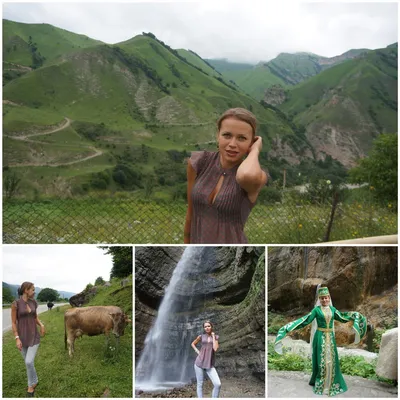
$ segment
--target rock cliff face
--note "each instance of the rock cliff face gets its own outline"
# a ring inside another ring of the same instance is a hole
[[[190,348],[190,344],[202,331],[203,321],[210,319],[214,324],[216,333],[220,336],[220,347],[216,359],[216,365],[221,376],[225,374],[247,376],[252,375],[264,380],[265,364],[265,289],[264,283],[265,269],[265,257],[264,248],[248,247],[204,247],[201,258],[202,267],[200,272],[193,271],[191,289],[189,293],[184,283],[176,289],[183,309],[170,324],[171,336],[176,334],[177,326],[182,324],[180,319],[184,313],[187,318],[185,335],[188,335],[188,365],[194,364],[195,354]],[[166,288],[174,270],[184,251],[184,247],[136,247],[135,264],[135,342],[136,356],[138,360],[144,347],[144,340],[155,319]],[[178,351],[183,342],[182,335],[177,340],[176,349],[171,347],[171,351]]]
[[[273,85],[265,90],[264,101],[269,104],[276,106],[281,104],[286,100],[286,96],[285,89],[280,85]]]
[[[373,324],[375,328],[397,325],[397,294],[398,280],[397,247],[286,247],[270,249],[268,257],[268,296],[269,310],[284,314],[292,320],[309,312],[314,306],[316,286],[320,283],[326,284],[329,288],[334,306],[341,311],[358,311],[366,315],[369,324]],[[341,324],[337,324],[337,338],[338,344],[351,342],[354,337],[349,329]],[[309,334],[307,329],[294,334],[303,338]]]

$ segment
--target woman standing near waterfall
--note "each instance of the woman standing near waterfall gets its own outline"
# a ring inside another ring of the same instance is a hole
[[[223,113],[217,122],[217,152],[203,151],[193,152],[187,166],[187,194],[188,206],[184,231],[184,244],[202,243],[215,244],[238,244],[247,243],[247,239],[244,234],[244,226],[249,215],[256,202],[260,190],[267,183],[267,174],[260,166],[259,157],[262,147],[262,138],[256,135],[257,122],[254,114],[244,108],[232,108]]]
[[[210,321],[206,321],[203,325],[205,333],[201,334],[193,341],[191,345],[198,355],[195,361],[194,367],[197,381],[197,394],[198,398],[203,398],[203,392],[204,372],[206,372],[213,384],[212,398],[218,398],[221,384],[218,374],[214,366],[215,362],[215,353],[219,347],[219,336],[213,332],[213,325]],[[201,348],[199,352],[196,346],[201,341]]]
[[[323,287],[317,286],[317,300],[315,306],[311,312],[305,316],[286,325],[279,329],[275,342],[275,351],[282,355],[282,341],[286,334],[294,330],[300,329],[312,323],[311,336],[312,375],[308,385],[314,386],[313,390],[315,394],[333,396],[347,391],[347,386],[341,373],[337,349],[334,332],[334,320],[338,321],[342,323],[353,322],[353,328],[355,332],[355,343],[357,343],[365,336],[367,329],[367,325],[366,318],[361,314],[357,312],[341,312],[333,307],[329,291],[327,287]]]

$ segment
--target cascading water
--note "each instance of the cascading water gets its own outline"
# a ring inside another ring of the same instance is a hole
[[[204,289],[201,274],[205,272],[210,272],[210,263],[202,259],[203,247],[187,247],[174,270],[169,284],[166,288],[164,297],[159,308],[154,324],[146,336],[144,348],[136,368],[136,389],[148,391],[154,391],[184,385],[194,376],[193,365],[195,354],[189,345],[202,330],[202,321],[199,317],[199,312],[193,313],[194,309],[202,308],[200,303],[204,297]]]

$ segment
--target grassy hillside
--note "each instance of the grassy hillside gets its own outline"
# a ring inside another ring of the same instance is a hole
[[[320,149],[340,160],[343,164],[354,162],[355,158],[362,157],[368,154],[373,139],[380,133],[397,133],[397,47],[389,47],[370,52],[357,59],[347,61],[331,68],[304,82],[289,91],[287,100],[279,107],[285,112],[292,116],[294,121],[307,127],[307,135],[314,148]]]
[[[212,63],[210,63],[203,59],[196,53],[191,50],[178,49],[177,51],[180,56],[184,57],[187,61],[196,66],[202,69],[203,71],[212,76],[221,76],[221,73],[215,68],[214,67]]]
[[[35,397],[132,397],[132,378],[133,374],[132,361],[132,326],[128,325],[125,330],[125,335],[120,338],[120,345],[117,351],[115,338],[111,337],[109,346],[106,350],[104,335],[94,336],[85,336],[75,341],[75,354],[71,359],[64,347],[64,312],[71,307],[65,306],[40,314],[40,318],[46,326],[46,336],[42,338],[36,358],[35,365],[40,383],[35,392]],[[3,396],[8,398],[17,397],[25,397],[26,387],[26,373],[24,363],[16,347],[11,331],[3,335]],[[108,288],[101,288],[89,305],[118,305],[132,317],[132,284],[121,288],[119,279],[112,281],[112,286]]]
[[[273,73],[267,64],[261,63],[249,70],[224,72],[224,75],[228,78],[236,82],[240,88],[253,97],[258,100],[264,99],[265,91],[268,88],[274,85],[279,84],[284,87],[286,86],[287,82],[286,82],[278,76]]]
[[[185,182],[185,168],[182,162],[184,153],[201,148],[215,148],[216,120],[221,113],[231,107],[242,107],[252,110],[258,118],[260,125],[259,134],[264,138],[264,151],[268,150],[274,137],[291,137],[293,142],[302,141],[285,118],[274,110],[263,106],[217,73],[193,52],[175,51],[149,33],[112,46],[103,45],[77,50],[9,82],[4,86],[3,97],[8,104],[5,109],[4,127],[8,134],[14,136],[28,136],[20,142],[10,139],[5,139],[4,154],[5,166],[18,168],[23,180],[21,187],[27,193],[46,188],[47,193],[50,177],[63,180],[64,194],[71,192],[71,185],[75,187],[90,182],[107,181],[105,185],[101,182],[96,188],[113,188],[114,173],[121,174],[114,169],[122,163],[135,173],[157,176],[161,186],[167,181],[172,185]],[[70,119],[72,124],[63,130],[48,134],[49,128],[55,124],[61,124]],[[142,183],[132,184],[130,189],[143,187],[146,177]],[[102,176],[94,175],[105,171]],[[45,129],[47,134],[39,135]]]
[[[223,59],[211,59],[207,61],[229,81],[233,81],[246,93],[258,100],[263,100],[265,89],[275,84],[286,85],[285,81],[272,73],[265,63],[260,63],[256,65],[251,64],[230,62]]]
[[[290,91],[288,100],[282,105],[282,109],[296,116],[295,119],[304,124],[310,124],[317,116],[320,121],[324,120],[341,123],[351,127],[357,127],[360,121],[352,115],[352,111],[346,104],[346,99],[350,99],[356,103],[358,111],[366,117],[370,116],[379,132],[397,132],[397,47],[392,47],[370,52],[362,58],[345,62],[326,71],[299,85]]]
[[[85,35],[81,35],[58,28],[48,24],[26,24],[3,19],[3,61],[9,63],[13,63],[25,66],[32,66],[32,58],[33,48],[36,48],[35,53],[44,57],[43,64],[47,64],[57,58],[81,48],[91,47],[103,43],[99,41],[91,39]]]
[[[24,106],[5,104],[3,106],[3,134],[8,135],[21,134],[21,132],[27,133],[30,131],[35,131],[59,124],[64,120],[63,116],[50,110],[40,110]]]
[[[273,85],[292,86],[304,81],[326,69],[345,61],[359,56],[369,50],[363,49],[353,49],[339,56],[330,58],[323,57],[310,53],[282,53],[272,60],[265,62],[261,62],[255,66],[249,64],[233,63],[223,60],[209,60],[210,63],[228,79],[235,81],[242,90],[258,100],[264,99],[265,90]]]

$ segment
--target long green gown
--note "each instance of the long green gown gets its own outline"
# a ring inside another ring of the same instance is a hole
[[[340,312],[332,306],[316,306],[309,314],[280,328],[275,343],[275,350],[282,355],[282,339],[291,331],[303,328],[316,319],[318,327],[314,335],[312,346],[312,375],[309,384],[314,386],[313,392],[320,395],[325,394],[333,396],[346,391],[347,386],[341,373],[334,332],[334,320],[345,323],[353,320],[353,328],[356,334],[355,343],[357,343],[365,336],[367,328],[367,322],[365,317],[361,314],[357,312]]]

